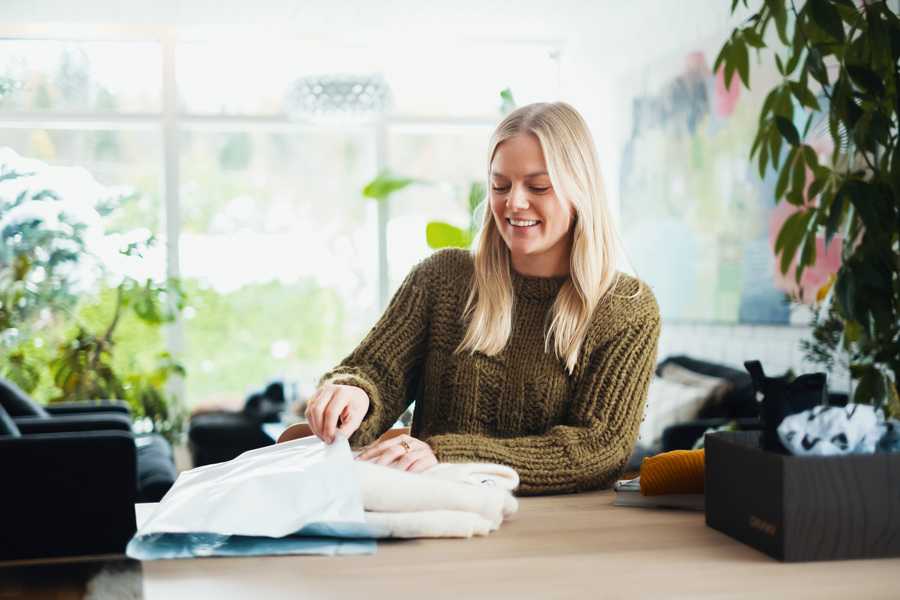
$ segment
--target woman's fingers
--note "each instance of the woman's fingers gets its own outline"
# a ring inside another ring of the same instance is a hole
[[[410,451],[400,445],[395,445],[385,449],[385,450],[378,456],[371,460],[374,464],[386,465],[391,465]]]
[[[324,441],[329,441],[324,438],[323,427],[323,415],[334,393],[334,389],[330,387],[324,387],[318,392],[316,397],[310,403],[307,413],[307,417],[310,427],[314,434]]]
[[[348,403],[341,413],[340,420],[340,426],[336,429],[348,438],[358,429],[361,421],[361,415],[355,414],[352,409],[350,404]]]
[[[412,472],[421,472],[437,464],[437,460],[428,444],[411,436],[401,435],[372,445],[366,448],[358,455],[357,459],[370,461],[375,464],[385,465]],[[406,441],[406,446],[402,443]]]
[[[402,455],[391,465],[401,470],[407,470],[414,463],[420,459],[428,455],[428,450],[424,447],[419,447],[411,450]]]
[[[365,447],[357,458],[361,460],[369,460],[378,455],[395,446],[401,447],[399,443],[409,436],[400,435],[389,439],[375,442],[369,446]]]
[[[321,423],[322,435],[322,439],[328,443],[333,443],[339,418],[349,403],[348,399],[346,395],[338,392],[333,395],[327,405],[324,409]]]
[[[418,473],[426,470],[437,464],[437,460],[433,453],[428,452],[410,464],[406,469],[407,472]]]
[[[318,432],[314,418],[314,409],[323,391],[322,388],[318,388],[309,399],[305,411],[305,417],[312,433],[317,436]]]

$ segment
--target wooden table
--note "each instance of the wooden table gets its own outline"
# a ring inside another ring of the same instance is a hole
[[[449,598],[661,598],[727,597],[732,598],[900,598],[900,559],[784,564],[705,526],[702,513],[612,506],[613,492],[604,491],[585,494],[521,499],[520,512],[490,536],[465,540],[380,541],[375,556],[316,557],[306,556],[149,561],[142,563],[144,599],[150,600],[254,598],[395,598],[399,600]]]

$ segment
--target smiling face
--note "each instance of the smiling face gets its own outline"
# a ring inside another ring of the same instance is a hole
[[[514,270],[522,275],[546,277],[568,274],[575,210],[571,202],[563,202],[556,194],[548,174],[541,144],[535,134],[527,133],[508,138],[497,146],[491,165],[491,182],[490,205],[496,227],[509,249]]]

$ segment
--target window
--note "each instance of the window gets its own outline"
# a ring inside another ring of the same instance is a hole
[[[425,241],[425,224],[433,219],[468,226],[468,186],[484,177],[488,137],[499,118],[500,90],[510,87],[518,103],[555,99],[559,86],[558,49],[555,43],[443,42],[412,48],[393,39],[373,45],[300,40],[177,39],[173,31],[155,30],[100,32],[92,39],[44,39],[9,38],[0,40],[0,75],[20,82],[18,91],[0,100],[0,144],[49,163],[85,166],[102,184],[132,186],[136,193],[113,225],[119,229],[147,228],[160,239],[159,252],[148,258],[155,273],[177,270],[189,295],[188,307],[171,340],[189,370],[184,391],[189,405],[219,401],[238,405],[246,393],[277,376],[309,385],[350,351],[380,315],[379,282],[385,276],[392,293],[413,264],[431,252]],[[332,73],[381,74],[390,86],[394,105],[381,121],[337,122],[292,118],[286,98],[297,77]],[[360,192],[383,165],[396,173],[426,181],[395,194],[384,211]],[[379,232],[386,232],[387,272],[378,263]]]

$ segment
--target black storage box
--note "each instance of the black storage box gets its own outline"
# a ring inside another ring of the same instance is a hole
[[[712,433],[705,437],[705,488],[706,524],[777,559],[788,562],[893,557],[900,556],[900,453],[817,457],[791,456],[762,450],[759,446],[760,431]]]

